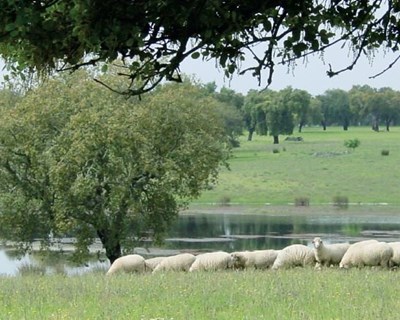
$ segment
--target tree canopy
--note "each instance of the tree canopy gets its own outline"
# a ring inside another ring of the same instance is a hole
[[[42,238],[44,247],[50,243],[50,234],[55,237],[71,235],[77,238],[76,256],[86,254],[89,246],[96,237],[100,239],[111,262],[120,256],[123,249],[127,250],[144,236],[157,240],[161,238],[171,222],[190,199],[196,198],[204,188],[215,182],[220,166],[224,164],[229,154],[228,138],[223,125],[224,120],[217,110],[218,100],[205,96],[202,89],[187,83],[182,85],[164,85],[140,101],[119,95],[94,83],[86,72],[77,71],[72,77],[62,77],[51,80],[31,91],[13,106],[2,107],[2,119],[0,127],[0,226],[3,238],[19,241],[26,249],[34,239]],[[106,81],[120,87],[121,83],[108,75]]]
[[[326,73],[330,76],[352,69],[362,55],[372,55],[377,47],[398,53],[400,37],[400,22],[399,18],[400,0],[364,0],[246,1],[196,0],[188,1],[166,0],[112,1],[76,0],[10,1],[2,0],[0,4],[2,9],[0,13],[0,54],[14,67],[23,69],[28,67],[41,72],[70,69],[74,70],[82,66],[109,62],[121,57],[127,65],[119,72],[130,79],[131,85],[124,93],[139,94],[151,90],[163,80],[181,81],[180,66],[183,61],[191,58],[215,59],[228,76],[236,72],[242,73],[251,72],[261,84],[263,72],[267,68],[265,85],[271,83],[275,64],[290,64],[313,53],[321,53],[333,46],[345,47],[354,54],[351,63],[340,70],[330,66]],[[400,56],[393,61],[388,61],[388,69],[398,60]]]

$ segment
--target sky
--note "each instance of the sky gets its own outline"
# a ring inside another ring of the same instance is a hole
[[[350,57],[347,49],[335,48],[331,48],[331,50],[326,52],[323,59],[316,56],[310,57],[306,63],[298,62],[295,68],[290,70],[285,66],[278,66],[275,71],[270,89],[279,90],[289,86],[294,88],[306,90],[313,95],[323,94],[327,89],[337,89],[350,90],[353,85],[362,85],[366,84],[374,88],[389,87],[400,91],[400,79],[399,75],[400,67],[400,61],[392,68],[387,71],[382,75],[374,79],[368,78],[387,68],[388,66],[397,56],[393,54],[380,52],[376,53],[374,58],[370,61],[364,56],[351,71],[347,71],[329,79],[326,73],[329,68],[329,63],[337,70],[347,66],[350,62]],[[228,87],[238,92],[245,94],[251,89],[259,90],[265,88],[267,77],[266,73],[263,78],[263,83],[261,87],[258,86],[258,80],[250,75],[234,76],[232,80],[224,79],[224,71],[216,69],[214,61],[206,62],[190,59],[185,62],[181,68],[182,72],[189,74],[195,74],[198,79],[205,83],[215,81],[219,89],[223,86]]]
[[[306,63],[299,61],[296,67],[290,70],[285,66],[277,66],[270,89],[279,90],[289,86],[294,88],[306,90],[313,95],[323,94],[327,89],[337,89],[350,90],[353,85],[362,85],[366,84],[374,88],[389,87],[400,91],[400,61],[393,67],[377,78],[373,79],[368,78],[385,69],[396,57],[395,55],[378,52],[372,62],[364,57],[360,60],[353,70],[347,71],[330,79],[326,74],[331,62],[333,69],[340,69],[346,66],[350,61],[347,49],[332,48],[324,54],[324,59],[317,57],[309,57]],[[249,74],[243,75],[234,75],[231,80],[225,78],[223,70],[216,67],[214,61],[205,62],[200,59],[196,60],[190,58],[181,65],[181,71],[186,74],[193,75],[203,83],[211,82],[215,81],[219,89],[224,86],[232,89],[238,92],[245,94],[251,89],[259,90],[264,88],[266,84],[267,74],[262,78],[263,84],[258,87],[258,80]],[[4,65],[0,60],[0,82],[2,79],[2,69]]]

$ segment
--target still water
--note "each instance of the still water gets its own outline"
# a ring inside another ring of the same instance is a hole
[[[164,246],[155,250],[150,244],[144,244],[142,248],[138,248],[137,253],[149,256],[174,254],[180,251],[185,251],[198,253],[203,251],[222,250],[229,252],[243,250],[268,249],[281,249],[290,244],[301,243],[310,246],[312,239],[316,236],[320,236],[327,242],[352,242],[372,238],[384,241],[400,241],[400,215],[354,215],[348,216],[344,214],[336,215],[280,215],[268,216],[264,215],[220,214],[202,214],[190,215],[186,214],[179,217],[166,238]],[[59,261],[50,260],[44,261],[37,258],[33,255],[18,258],[12,251],[0,247],[0,275],[16,275],[19,267],[30,264],[46,264],[55,273],[60,266]],[[87,263],[85,267],[78,267],[62,261],[61,269],[68,274],[82,273],[97,268],[107,269],[109,265],[107,261],[101,262],[94,260]]]

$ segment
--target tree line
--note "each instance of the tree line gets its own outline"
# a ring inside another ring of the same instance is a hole
[[[278,144],[280,135],[291,135],[296,131],[301,132],[306,125],[321,126],[322,130],[326,130],[330,126],[342,126],[345,131],[351,126],[371,126],[372,130],[379,131],[382,124],[386,131],[390,131],[390,126],[399,124],[400,118],[400,92],[388,87],[378,89],[365,85],[356,85],[348,91],[340,89],[330,89],[319,95],[313,96],[307,91],[288,87],[278,91],[270,90],[250,90],[245,96],[227,88],[223,88],[218,92],[212,93],[218,98],[234,106],[242,119],[242,130],[247,132],[248,138],[251,142],[254,133],[261,135],[269,135],[273,137],[273,143]],[[241,132],[238,127],[232,127],[233,132]],[[214,84],[212,83],[206,86],[212,89]]]

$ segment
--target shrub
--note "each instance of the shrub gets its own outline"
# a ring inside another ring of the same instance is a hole
[[[275,154],[279,153],[281,151],[277,148],[273,148],[272,152]]]
[[[308,207],[310,202],[310,201],[308,197],[297,197],[295,200],[295,206],[297,207],[304,206]]]
[[[349,201],[347,196],[344,196],[338,195],[333,198],[333,206],[337,207],[339,209],[347,209],[349,205]]]
[[[383,156],[388,156],[389,154],[389,150],[385,150],[387,149],[383,150],[382,149],[381,154]]]
[[[358,139],[349,139],[351,140],[347,140],[344,142],[344,146],[348,148],[353,150],[354,152],[354,149],[358,147],[360,144],[360,140]]]
[[[228,196],[222,196],[219,201],[219,205],[222,206],[229,206],[231,201],[231,198]]]

